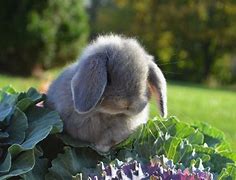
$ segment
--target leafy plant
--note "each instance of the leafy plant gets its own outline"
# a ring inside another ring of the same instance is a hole
[[[0,179],[6,179],[14,176],[28,180],[33,179],[37,180],[44,179],[51,180],[55,179],[59,180],[68,179],[135,179],[191,179],[236,179],[236,155],[225,140],[224,134],[218,130],[206,124],[201,123],[192,125],[181,122],[175,117],[171,117],[167,119],[155,118],[143,125],[128,138],[116,146],[107,154],[102,154],[96,151],[92,145],[76,140],[63,133],[62,132],[62,122],[56,112],[47,109],[37,104],[46,98],[31,87],[26,93],[17,93],[13,89],[8,87],[0,91],[0,147],[1,151],[0,172]]]
[[[84,168],[88,166],[87,159],[80,155],[78,155],[82,152],[76,152],[75,149],[66,148],[65,154],[61,155],[55,160],[52,163],[53,167],[49,169],[49,173],[47,174],[46,179],[56,179],[60,180],[73,178],[76,179],[84,179],[88,178],[95,179],[171,179],[175,180],[186,179],[212,179],[213,175],[207,171],[203,171],[204,169],[200,163],[199,168],[192,167],[183,171],[179,169],[177,169],[173,163],[173,161],[169,160],[163,156],[154,156],[149,162],[144,164],[134,160],[127,162],[123,162],[116,159],[108,164],[106,165],[101,161],[96,167],[92,168]]]
[[[159,154],[157,155],[164,154],[168,159],[173,159],[174,163],[182,164],[186,167],[190,167],[193,163],[197,163],[201,160],[205,167],[210,167],[212,172],[220,173],[223,168],[226,168],[228,163],[232,163],[235,164],[235,153],[233,153],[222,132],[208,125],[201,123],[197,125],[190,125],[186,123],[181,122],[174,117],[170,117],[168,120],[154,119],[150,121],[145,125],[142,126],[135,134],[120,145],[121,151],[130,152],[136,156],[146,159],[154,155]],[[129,149],[126,148],[130,145]]]
[[[52,0],[36,1],[38,0],[24,1],[13,0],[9,1],[1,1],[0,4],[0,39],[1,37],[0,46],[1,51],[0,62],[0,72],[2,73],[27,76],[32,75],[34,68],[49,68],[63,65],[75,59],[81,51],[84,46],[86,45],[89,33],[88,20],[84,4],[82,0],[66,0],[68,1],[60,0]]]
[[[165,176],[168,180],[167,176],[173,179],[186,179],[187,177],[191,179],[212,179],[229,178],[234,179],[236,176],[235,153],[233,153],[222,132],[206,124],[191,125],[181,122],[174,117],[170,117],[169,119],[165,120],[159,118],[155,118],[148,121],[148,123],[142,126],[132,135],[120,144],[113,148],[109,154],[97,154],[97,156],[91,157],[91,153],[85,152],[84,151],[85,146],[93,147],[87,143],[87,145],[80,143],[69,137],[64,135],[59,137],[64,141],[65,144],[72,146],[72,149],[66,148],[65,153],[58,156],[58,158],[52,161],[52,166],[49,170],[47,177],[59,179],[59,176],[64,177],[60,179],[73,177],[76,179],[84,178],[89,176],[95,178],[96,177],[104,179],[112,177],[120,177],[120,174],[124,174],[129,173],[128,177],[131,176],[129,172],[124,173],[126,167],[130,167],[129,171],[135,174],[134,166],[135,162],[141,165],[141,171],[139,166],[136,170],[136,176],[139,171],[146,175],[148,165],[150,165],[150,158],[153,163],[153,158],[172,159],[171,161],[165,160],[170,164],[167,166],[162,162],[161,167],[168,172],[166,175],[162,174],[156,174],[159,170],[160,166],[156,166],[157,169],[152,171],[148,178],[155,174],[159,178]],[[95,165],[102,161],[102,162],[108,166],[99,169]],[[65,175],[59,170],[68,167]],[[105,174],[108,176],[103,176]]]
[[[58,115],[55,111],[51,111],[45,108],[37,106],[37,103],[41,102],[45,97],[45,96],[38,93],[35,89],[31,88],[25,93],[18,93],[13,89],[8,87],[0,91],[0,153],[1,160],[0,165],[0,179],[4,179],[24,174],[31,171],[37,161],[37,157],[42,153],[40,149],[36,145],[45,138],[51,133],[62,132],[62,122]]]

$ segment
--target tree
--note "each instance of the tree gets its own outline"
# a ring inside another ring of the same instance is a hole
[[[217,61],[222,61],[227,54],[229,57],[235,55],[236,45],[236,2],[232,0],[217,1],[209,0],[204,1],[186,0],[149,0],[145,1],[139,0],[114,0],[112,6],[107,7],[103,6],[98,16],[97,28],[98,30],[119,32],[129,35],[137,36],[146,47],[151,54],[154,54],[159,63],[174,63],[174,65],[163,66],[164,70],[172,72],[174,74],[167,74],[170,78],[177,79],[181,79],[199,81],[203,81],[215,72],[213,68]],[[112,11],[112,15],[103,10],[108,9],[107,11]]]
[[[46,0],[42,1],[32,0],[19,1],[15,0],[11,0],[7,1],[1,1],[0,6],[0,65],[0,72],[24,75],[30,75],[35,65],[40,64],[45,68],[49,68],[55,66],[64,64],[69,61],[75,59],[86,42],[88,35],[88,24],[87,17],[82,0],[66,0],[68,1],[60,0]]]
[[[141,26],[145,28],[137,28],[138,34],[149,34],[150,38],[145,41],[148,44],[154,45],[154,49],[150,47],[157,55],[161,59],[160,55],[165,51],[171,62],[171,57],[175,56],[178,59],[186,61],[182,64],[182,68],[177,69],[179,73],[181,71],[184,77],[187,72],[189,78],[196,81],[203,80],[211,74],[213,65],[217,59],[222,57],[225,53],[235,50],[236,35],[234,31],[236,27],[235,20],[236,22],[236,3],[232,1],[214,1],[210,0],[206,1],[185,1],[181,0],[175,1],[168,0],[164,1],[149,0],[147,4],[142,1],[131,2],[136,11],[136,19],[135,23],[136,27]],[[176,71],[176,69],[171,69],[171,71]]]

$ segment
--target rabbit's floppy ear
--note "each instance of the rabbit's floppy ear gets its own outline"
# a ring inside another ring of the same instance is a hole
[[[105,89],[107,82],[107,70],[106,65],[107,59],[105,56],[99,55],[95,55],[87,58],[80,62],[76,73],[73,77],[71,82],[72,96],[74,103],[75,108],[77,112],[82,113],[86,113],[90,111],[96,106],[102,95]]]
[[[166,81],[163,74],[157,65],[152,61],[150,61],[149,66],[149,73],[148,78],[149,84],[157,99],[159,105],[160,111],[162,116],[165,117],[167,116],[167,94]]]

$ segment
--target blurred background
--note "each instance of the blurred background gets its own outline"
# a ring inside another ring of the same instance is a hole
[[[0,2],[0,88],[11,84],[17,90],[22,91],[32,86],[37,88],[42,92],[46,92],[49,84],[61,71],[64,66],[74,61],[89,41],[99,35],[113,32],[137,38],[149,53],[155,56],[156,62],[163,71],[168,82],[168,101],[169,115],[175,115],[182,121],[194,123],[199,121],[206,122],[223,131],[234,149],[236,149],[236,0],[230,0],[151,0],[66,0],[9,0]],[[151,116],[156,115],[158,111],[153,101],[151,108]]]

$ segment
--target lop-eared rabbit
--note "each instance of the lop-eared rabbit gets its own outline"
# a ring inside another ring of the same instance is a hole
[[[161,114],[164,118],[167,114],[166,81],[161,71],[153,61],[153,57],[147,53],[135,39],[116,35],[109,35],[105,36],[99,36],[97,39],[87,46],[78,61],[66,68],[51,85],[48,91],[46,105],[52,109],[58,111],[64,123],[64,131],[74,138],[79,140],[88,142],[94,145],[97,150],[101,152],[107,152],[113,146],[119,143],[126,138],[140,125],[144,123],[148,120],[149,111],[148,104],[152,94],[155,96],[160,109]]]

